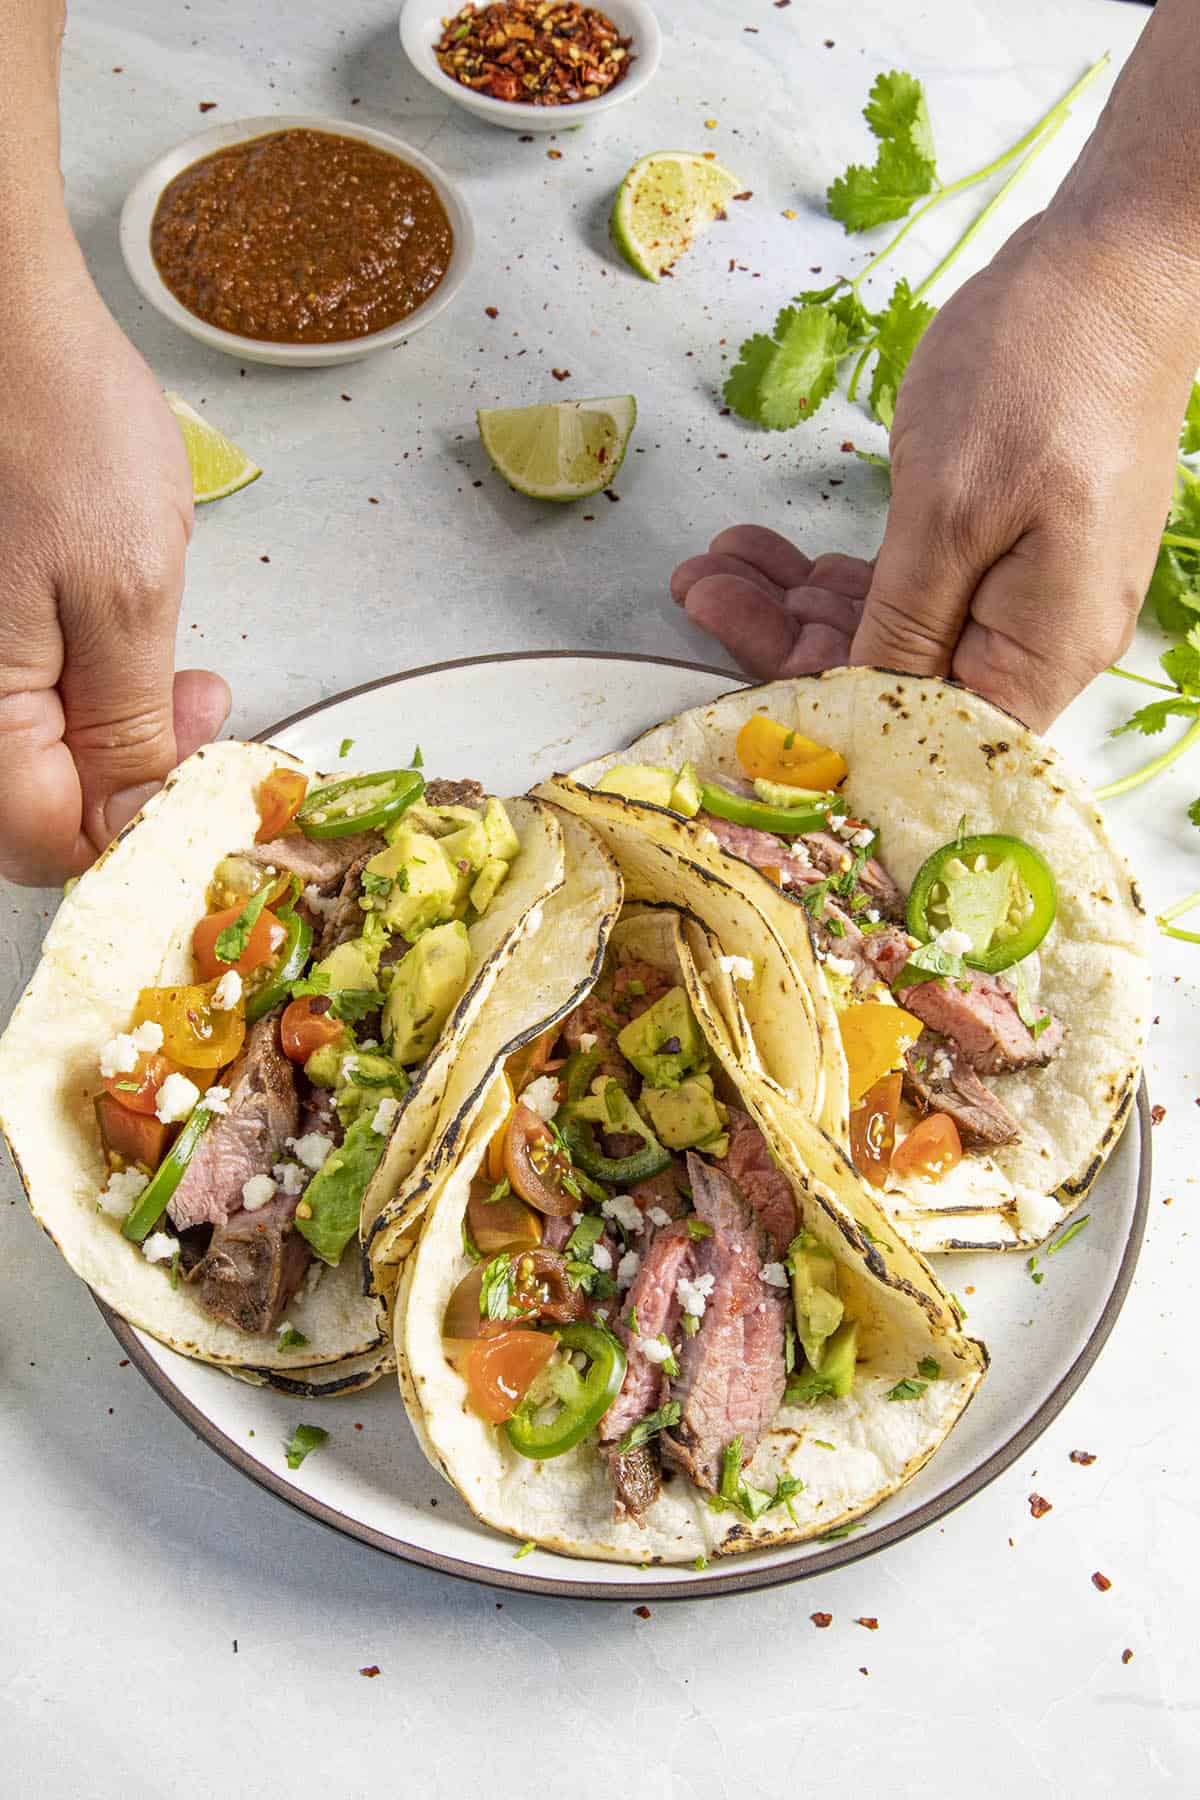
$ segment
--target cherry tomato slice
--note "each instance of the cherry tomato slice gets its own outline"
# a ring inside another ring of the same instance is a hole
[[[902,1088],[902,1074],[896,1073],[886,1076],[872,1086],[850,1115],[850,1135],[852,1159],[857,1170],[866,1180],[880,1186],[892,1163],[896,1123]]]
[[[547,1367],[557,1348],[556,1339],[550,1334],[527,1330],[515,1330],[476,1339],[466,1360],[466,1379],[472,1402],[477,1411],[492,1424],[501,1424],[511,1418],[535,1379]]]
[[[143,989],[139,995],[133,1024],[153,1021],[163,1029],[163,1053],[176,1064],[188,1069],[203,1068],[216,1070],[235,1060],[245,1038],[245,1013],[241,1001],[231,1008],[220,1008],[211,1004],[219,979],[205,983]]]
[[[307,791],[307,779],[301,772],[279,766],[259,786],[256,797],[260,820],[260,826],[254,841],[260,844],[272,841],[289,825],[298,811]]]
[[[481,1316],[480,1299],[483,1277],[489,1265],[489,1259],[476,1264],[458,1284],[451,1295],[443,1317],[442,1332],[444,1338],[450,1340],[472,1340],[495,1329],[495,1322]],[[524,1302],[514,1293],[509,1308],[517,1318],[534,1318],[536,1311],[536,1300]],[[501,1325],[507,1329],[507,1324],[502,1321]]]
[[[939,1180],[961,1161],[963,1152],[960,1137],[953,1119],[943,1113],[931,1113],[919,1122],[892,1153],[891,1163],[892,1171],[898,1174],[915,1174]]]
[[[305,996],[294,1000],[286,1007],[281,1019],[281,1041],[284,1054],[295,1063],[303,1064],[316,1051],[343,1038],[346,1026],[329,1013],[329,1001],[322,996]]]
[[[133,1111],[120,1104],[112,1094],[106,1092],[96,1097],[94,1104],[102,1142],[107,1153],[120,1159],[127,1164],[137,1164],[149,1171],[156,1169],[166,1150],[170,1129],[153,1115]]]
[[[555,1025],[543,1032],[530,1043],[511,1055],[506,1064],[506,1073],[513,1092],[517,1095],[534,1079],[546,1071],[549,1064],[554,1046],[560,1034],[560,1027]]]
[[[539,1211],[550,1216],[567,1216],[579,1206],[578,1196],[569,1194],[562,1185],[563,1176],[569,1172],[569,1160],[557,1145],[547,1125],[530,1109],[518,1103],[510,1119],[504,1142],[504,1168],[514,1192]]]
[[[133,1070],[104,1078],[104,1084],[109,1094],[119,1105],[136,1114],[154,1115],[158,1092],[169,1074],[173,1072],[174,1066],[165,1055],[142,1052]]]
[[[234,964],[224,962],[216,954],[216,942],[221,933],[236,922],[244,908],[238,905],[225,910],[209,914],[198,923],[193,934],[193,948],[202,981],[209,981],[226,973],[231,967],[244,977],[273,959],[279,952],[287,938],[287,929],[273,913],[264,909],[251,928],[245,950]]]
[[[477,1180],[472,1183],[467,1210],[467,1226],[474,1244],[486,1256],[503,1249],[531,1249],[540,1245],[542,1238],[541,1217],[511,1192],[492,1201],[494,1185],[489,1179]]]
[[[786,727],[763,713],[755,712],[742,727],[735,742],[738,761],[749,776],[787,785],[823,791],[834,788],[845,778],[849,767],[839,753]]]

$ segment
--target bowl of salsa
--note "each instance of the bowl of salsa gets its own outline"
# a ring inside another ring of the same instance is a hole
[[[120,222],[121,247],[131,277],[145,298],[171,321],[198,340],[243,360],[298,366],[334,365],[394,346],[428,324],[451,302],[465,279],[475,245],[471,218],[461,194],[446,174],[420,152],[381,130],[331,119],[277,116],[249,119],[208,130],[175,147],[144,172],[127,196]]]

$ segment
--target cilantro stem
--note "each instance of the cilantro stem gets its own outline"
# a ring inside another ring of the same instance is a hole
[[[1116,664],[1108,668],[1105,673],[1170,693],[1178,691],[1170,683],[1162,683],[1133,671],[1125,669]]]
[[[1132,790],[1154,778],[1182,756],[1200,739],[1200,718],[1196,718],[1182,738],[1172,747],[1130,774],[1096,791],[1095,796],[1098,800],[1107,800]]]
[[[1200,933],[1192,932],[1174,927],[1171,921],[1200,904],[1200,889],[1182,898],[1156,916],[1156,923],[1164,935],[1187,942],[1200,943]]]
[[[1171,547],[1188,549],[1200,553],[1200,539],[1170,532],[1163,532],[1161,540],[1162,544]]]

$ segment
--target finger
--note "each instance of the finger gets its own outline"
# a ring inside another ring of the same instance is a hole
[[[863,613],[864,603],[817,586],[808,586],[791,590],[783,596],[781,603],[790,616],[803,623],[823,623],[835,627],[849,639],[857,629]]]
[[[714,576],[694,584],[687,597],[686,608],[689,618],[721,642],[749,674],[763,678],[814,672],[846,660],[850,639],[849,633],[823,622],[809,623],[796,619],[754,585],[729,576]]]
[[[934,508],[896,491],[860,624],[854,636],[850,657],[854,663],[925,674],[947,675],[979,579],[987,568],[959,550],[952,532],[940,524]]]
[[[228,685],[218,673],[202,670],[185,670],[175,674],[173,690],[174,727],[177,756],[180,762],[217,736],[228,718],[232,703],[232,696]]]
[[[733,556],[751,564],[781,589],[802,585],[810,579],[811,560],[787,539],[774,531],[757,525],[739,525],[721,532],[710,543],[709,554]]]
[[[55,885],[82,871],[94,857],[94,848],[81,830],[82,799],[77,769],[63,738],[64,718],[59,696],[53,688],[0,695],[0,874],[10,881],[37,886]]]
[[[735,575],[757,586],[770,597],[778,599],[782,590],[752,564],[734,556],[708,553],[688,559],[673,572],[670,585],[671,596],[680,604],[684,603],[688,590],[697,581],[712,575]]]
[[[874,575],[874,562],[838,553],[826,553],[813,562],[805,586],[827,589],[849,600],[864,601],[870,588]]]

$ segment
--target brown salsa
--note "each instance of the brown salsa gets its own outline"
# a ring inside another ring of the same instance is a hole
[[[183,306],[212,325],[253,339],[292,344],[328,343],[364,337],[405,319],[434,292],[448,271],[454,236],[443,206],[427,177],[398,157],[357,139],[301,128],[281,131],[221,150],[183,170],[162,192],[151,227],[151,251],[163,281]]]

